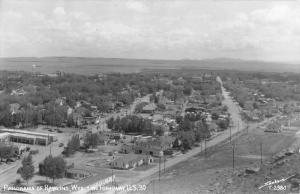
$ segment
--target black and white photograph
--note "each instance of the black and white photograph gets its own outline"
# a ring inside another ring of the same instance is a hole
[[[300,194],[300,0],[0,0],[0,194],[204,194]]]

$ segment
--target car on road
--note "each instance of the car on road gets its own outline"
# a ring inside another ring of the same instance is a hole
[[[63,147],[64,145],[64,143],[60,143],[59,146],[59,147]]]
[[[53,132],[55,130],[51,129],[48,129],[49,132]]]

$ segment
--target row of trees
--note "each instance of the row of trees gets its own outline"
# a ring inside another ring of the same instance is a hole
[[[107,119],[107,124],[108,128],[113,130],[115,131],[129,133],[140,133],[147,134],[151,135],[155,133],[158,134],[162,134],[162,128],[161,126],[152,124],[152,121],[149,119],[134,115],[128,115],[124,117],[121,117],[123,118],[117,117],[116,119],[112,117],[108,120]]]
[[[45,176],[52,179],[53,183],[55,179],[62,178],[64,177],[66,168],[66,163],[63,158],[59,157],[54,157],[50,155],[45,158],[43,162],[39,164],[39,174],[43,176]],[[32,159],[32,155],[30,153],[29,155],[23,158],[22,161],[22,166],[17,170],[18,174],[22,177],[22,179],[26,181],[28,186],[28,181],[34,177],[34,173],[35,171]]]
[[[102,143],[104,143],[104,142],[106,138],[104,134],[102,133],[94,132],[96,133],[87,132],[85,135],[84,139],[84,143],[82,146],[83,149],[87,149],[91,147],[93,148]],[[71,139],[68,141],[67,145],[64,150],[63,153],[67,157],[72,155],[77,151],[79,151],[81,147],[79,135],[73,135]]]

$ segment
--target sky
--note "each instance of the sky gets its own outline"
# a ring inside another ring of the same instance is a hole
[[[300,0],[273,1],[269,0],[200,0],[118,0],[0,0],[0,57],[33,57],[56,56],[125,58],[168,59],[195,59],[229,57],[234,58],[273,61],[300,62]]]

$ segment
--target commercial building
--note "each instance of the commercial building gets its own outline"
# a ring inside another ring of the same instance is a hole
[[[153,162],[153,158],[151,156],[143,155],[127,154],[129,155],[125,155],[111,162],[110,165],[112,168],[123,169],[127,169],[134,168],[138,166],[145,165],[147,165]]]
[[[0,129],[0,141],[7,141],[19,143],[31,144],[34,145],[34,144],[41,145],[47,145],[51,143],[52,142],[57,140],[56,136],[52,134],[40,133],[36,132],[32,132],[24,130],[6,129]]]
[[[156,157],[160,157],[164,151],[169,149],[172,148],[174,140],[174,138],[170,137],[164,137],[157,139],[153,140],[143,141],[144,140],[137,141],[133,144],[123,144],[121,148],[121,152],[124,153],[130,153],[132,152],[137,154],[148,155]]]

